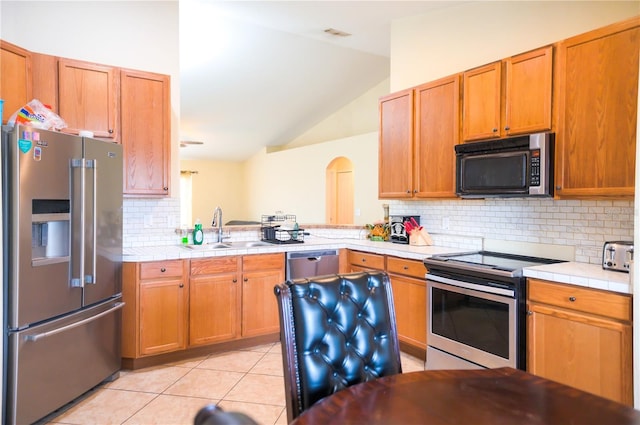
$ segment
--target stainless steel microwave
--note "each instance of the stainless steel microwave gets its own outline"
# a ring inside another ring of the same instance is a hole
[[[456,157],[456,195],[465,198],[512,197],[529,197],[533,196],[548,197],[553,197],[553,177],[554,133],[537,133],[528,135],[496,140],[455,145]]]

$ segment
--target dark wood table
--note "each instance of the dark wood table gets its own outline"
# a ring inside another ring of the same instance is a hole
[[[321,400],[299,416],[292,424],[298,425],[311,424],[383,424],[387,425],[434,424],[514,425],[589,424],[606,425],[621,424],[640,424],[640,412],[630,407],[512,368],[499,369],[422,371],[390,376],[349,387]]]

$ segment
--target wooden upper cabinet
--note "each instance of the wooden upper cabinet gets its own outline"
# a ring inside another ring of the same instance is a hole
[[[1,40],[0,41],[0,98],[4,100],[3,111],[0,123],[5,124],[12,114],[32,99],[32,76],[31,53],[19,47]]]
[[[499,137],[500,133],[500,114],[501,106],[500,102],[501,90],[501,61],[467,71],[463,75],[464,96],[463,109],[463,134],[464,140],[475,140]]]
[[[76,133],[80,130],[88,130],[93,132],[95,137],[106,138],[117,140],[118,136],[118,74],[114,67],[67,59],[58,59],[58,113],[66,122],[68,127],[67,132]]]
[[[505,115],[503,130],[505,135],[513,135],[543,131],[552,129],[552,87],[553,65],[553,47],[550,46],[509,58],[505,61],[506,69],[506,82]]]
[[[413,194],[413,178],[412,174],[413,166],[413,115],[414,93],[413,89],[408,89],[381,98],[379,104],[380,121],[379,160],[379,198],[411,198]]]
[[[121,136],[124,152],[124,194],[142,196],[146,195],[155,196],[167,196],[169,191],[170,137],[170,78],[166,75],[130,70],[122,70],[120,75],[121,89]]]
[[[639,49],[640,41],[640,17],[631,19],[565,40],[558,45],[557,85],[558,89],[558,129],[556,137],[556,194],[561,197],[634,196],[635,153],[637,122]]]
[[[460,89],[461,75],[457,74],[415,88],[415,126],[413,184],[414,196],[418,198],[438,198],[455,197],[455,145],[459,144],[460,128]]]
[[[553,45],[518,55],[464,72],[463,80],[464,91],[463,112],[463,140],[470,141],[497,138],[527,133],[546,131],[552,129],[552,91],[553,69]]]

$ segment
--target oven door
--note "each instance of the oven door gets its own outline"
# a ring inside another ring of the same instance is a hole
[[[507,288],[482,285],[434,275],[427,273],[428,312],[427,345],[445,353],[487,368],[508,367],[517,368],[516,302],[515,291]],[[440,368],[427,358],[427,368]]]

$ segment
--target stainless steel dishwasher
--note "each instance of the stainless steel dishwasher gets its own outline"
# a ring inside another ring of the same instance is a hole
[[[317,251],[291,252],[287,253],[286,275],[286,279],[308,278],[318,276],[338,273],[339,267],[339,256],[337,250],[319,250]]]

